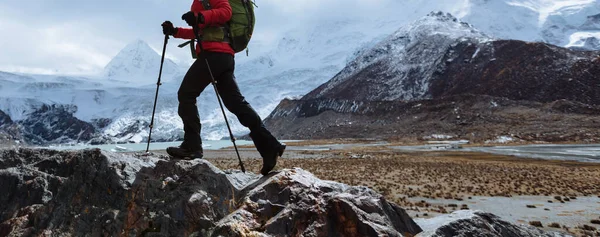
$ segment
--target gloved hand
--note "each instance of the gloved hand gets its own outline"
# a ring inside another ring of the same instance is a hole
[[[204,16],[200,13],[199,12],[196,17],[196,14],[194,12],[190,11],[182,15],[182,20],[186,21],[186,22],[189,26],[196,27],[199,25],[197,24],[202,24],[206,21],[204,21]]]
[[[165,21],[165,22],[161,24],[163,32],[163,34],[168,35],[173,35],[177,34],[178,29],[174,27],[172,23],[169,21]]]

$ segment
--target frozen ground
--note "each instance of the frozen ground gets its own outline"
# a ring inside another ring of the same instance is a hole
[[[465,151],[475,151],[482,152],[505,155],[511,155],[520,157],[548,159],[567,160],[590,162],[600,162],[600,144],[583,144],[581,145],[537,145],[515,146],[484,147],[476,147],[464,148]]]
[[[555,160],[565,160],[587,162],[600,162],[600,144],[586,144],[564,145],[553,144],[535,145],[511,146],[478,147],[469,147],[454,149],[448,144],[426,144],[428,145],[410,146],[394,146],[389,148],[398,150],[409,151],[438,151],[442,150],[453,151],[463,151],[480,152],[521,157],[526,158],[533,158]]]

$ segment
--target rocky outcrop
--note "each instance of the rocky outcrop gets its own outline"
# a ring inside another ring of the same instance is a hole
[[[559,233],[551,233],[545,232],[535,227],[523,225],[518,225],[507,222],[492,214],[483,212],[466,210],[467,211],[457,211],[451,214],[437,217],[427,220],[418,220],[419,224],[427,230],[417,235],[417,237],[451,237],[486,236],[509,237],[519,236],[528,237],[555,237],[570,236]]]
[[[292,170],[285,170],[274,176],[254,184],[244,190],[245,191],[240,208],[217,223],[213,235],[234,236],[241,236],[262,233],[275,236],[403,236],[421,232],[421,228],[415,224],[405,211],[396,205],[385,200],[381,195],[366,187],[353,187],[334,182],[319,180],[311,174],[297,168]]]
[[[71,142],[75,143],[80,142],[86,142],[93,138],[96,131],[93,125],[84,121],[78,119],[74,115],[77,111],[77,107],[72,105],[43,105],[31,113],[25,120],[18,121],[24,137],[29,143],[36,144],[55,144]]]
[[[13,121],[9,115],[0,110],[0,147],[7,145],[13,144],[16,141],[20,141],[22,138],[19,129],[18,125]]]
[[[90,150],[71,152],[20,149],[16,150],[5,150],[0,153],[0,183],[4,191],[0,193],[0,236],[30,236],[34,235],[59,236],[80,236],[84,235],[101,236],[286,236],[292,235],[317,236],[410,236],[421,232],[421,228],[415,224],[402,208],[386,200],[380,195],[365,187],[354,187],[334,182],[319,180],[311,174],[300,169],[284,170],[266,177],[235,171],[221,171],[205,160],[181,161],[169,161],[159,156],[137,156],[133,154],[119,154]]]

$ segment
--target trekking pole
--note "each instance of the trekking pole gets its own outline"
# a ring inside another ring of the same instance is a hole
[[[199,31],[196,25],[194,27],[193,25],[194,34],[196,35],[196,39],[201,51],[200,53],[202,54],[209,72],[211,79],[211,83],[213,86],[218,101],[229,132],[231,141],[233,143],[239,163],[240,166],[243,173],[245,173],[245,170],[244,165],[241,159],[237,146],[235,142],[235,138],[233,134],[225,112],[224,107],[219,94],[217,86],[217,82],[215,80],[211,70],[210,66],[203,48],[201,38],[199,34]]]
[[[161,84],[161,79],[163,66],[165,57],[166,47],[169,39],[169,35],[165,35],[163,48],[162,53],[161,62],[159,72],[155,97],[151,121],[149,127],[150,128],[148,140],[147,145],[146,154],[150,153],[149,152],[149,148],[151,140],[152,131],[154,124],[154,120],[156,109],[159,90],[159,88]]]

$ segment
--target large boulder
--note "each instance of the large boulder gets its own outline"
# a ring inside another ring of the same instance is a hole
[[[411,236],[421,232],[421,228],[398,206],[385,200],[381,195],[365,187],[354,187],[334,182],[320,180],[309,173],[300,169],[285,170],[265,177],[237,171],[222,171],[205,160],[181,161],[170,161],[164,156],[144,156],[132,154],[121,154],[91,150],[64,152],[49,150],[18,149],[0,151],[0,185],[4,191],[0,193],[0,236],[191,236],[286,236],[293,235],[316,236]]]
[[[260,234],[279,236],[411,236],[422,231],[421,228],[398,206],[385,200],[381,195],[366,187],[355,187],[335,182],[321,180],[300,168],[290,170],[284,170],[271,177],[264,178],[243,190],[244,194],[241,207],[217,223],[213,236],[264,236]]]
[[[416,236],[419,237],[513,237],[517,236],[526,237],[555,237],[570,236],[554,232],[545,232],[537,228],[531,226],[514,224],[503,220],[496,215],[479,211],[465,210],[460,210],[447,215],[439,216],[435,218],[427,219],[421,219],[417,220],[418,224],[426,230]]]

